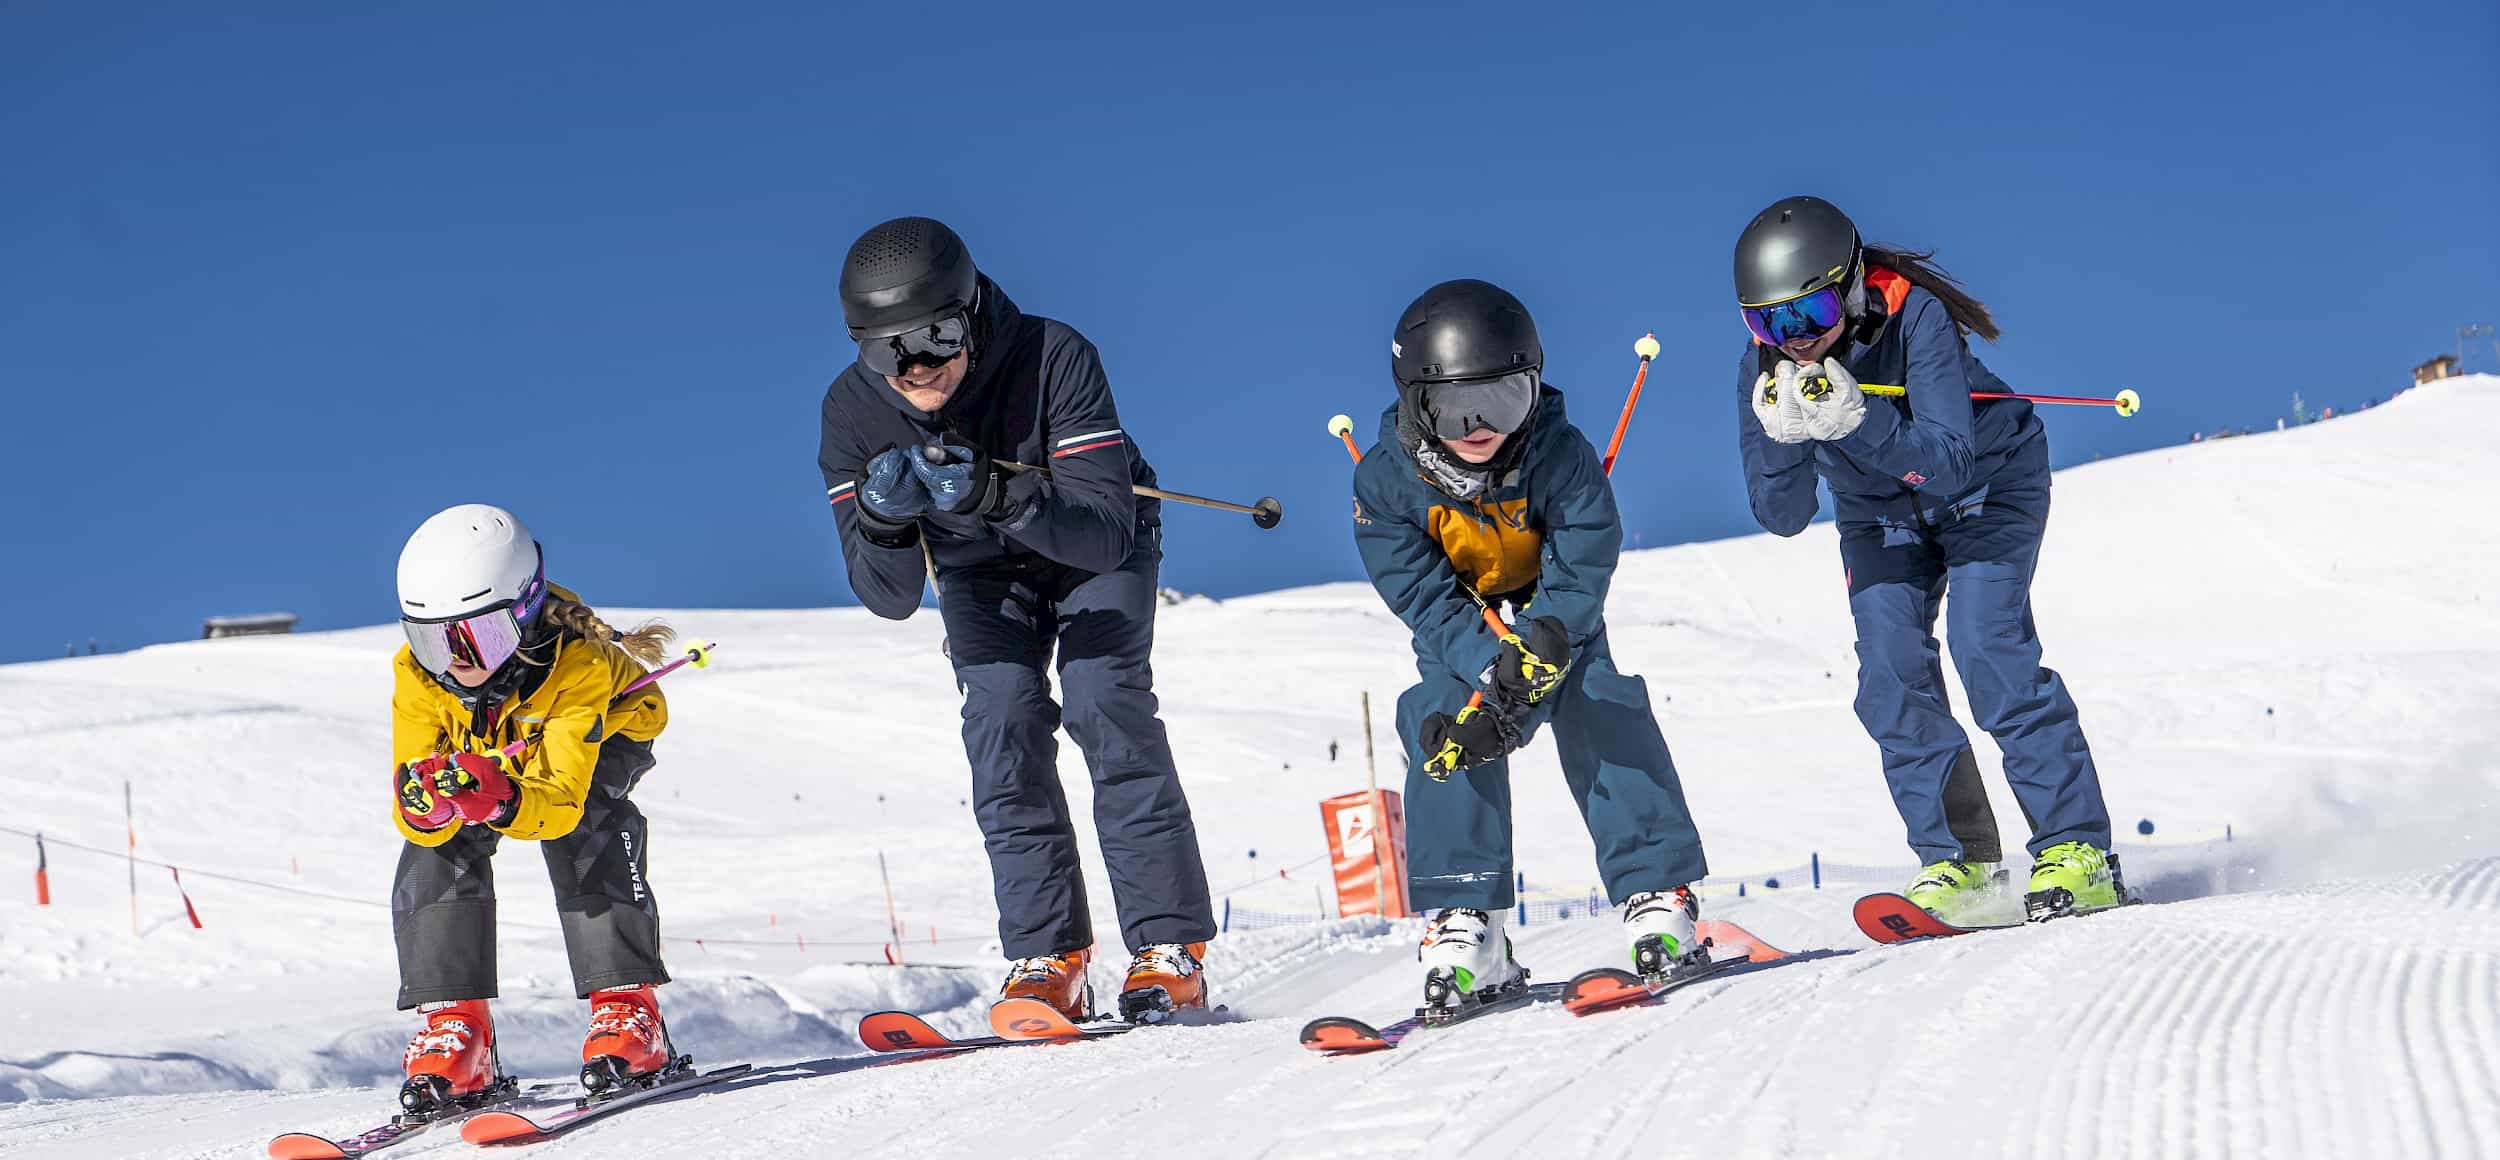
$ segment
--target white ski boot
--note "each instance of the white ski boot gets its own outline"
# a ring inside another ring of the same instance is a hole
[[[1424,967],[1424,1012],[1449,1014],[1508,998],[1527,987],[1527,973],[1513,958],[1510,944],[1502,928],[1508,912],[1461,908],[1435,911],[1428,921],[1418,956]]]
[[[1623,924],[1630,940],[1634,971],[1646,979],[1662,979],[1683,968],[1708,962],[1708,950],[1697,937],[1698,902],[1687,886],[1679,886],[1669,891],[1636,893],[1623,903]]]

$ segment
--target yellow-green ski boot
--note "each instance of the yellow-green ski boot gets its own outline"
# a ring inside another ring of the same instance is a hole
[[[1903,892],[1904,897],[1941,921],[1959,926],[1968,925],[1991,908],[1988,904],[1997,897],[1996,887],[2003,877],[1993,864],[1968,862],[1956,859],[1927,864]]]
[[[2117,857],[2082,841],[2069,841],[2045,849],[2036,856],[2025,900],[2026,919],[2034,922],[2116,906],[2127,901]]]

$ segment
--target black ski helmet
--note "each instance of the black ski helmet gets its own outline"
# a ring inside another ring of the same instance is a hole
[[[1535,323],[1524,305],[1513,295],[1492,283],[1474,279],[1457,279],[1429,288],[1402,312],[1392,336],[1392,374],[1401,389],[1429,383],[1488,378],[1541,368],[1543,353]]]
[[[840,275],[839,292],[849,336],[855,341],[893,337],[973,308],[979,274],[961,238],[945,224],[926,217],[903,217],[884,222],[866,231],[850,247]]]
[[[1740,305],[1764,305],[1783,301],[1835,284],[1847,290],[1862,260],[1859,233],[1849,218],[1830,202],[1811,196],[1795,196],[1778,201],[1757,215],[1739,236],[1734,253],[1734,285]]]

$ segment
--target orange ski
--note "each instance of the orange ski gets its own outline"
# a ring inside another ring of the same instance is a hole
[[[1065,1041],[1098,1036],[1128,1030],[1132,1025],[1113,1019],[1095,1019],[1081,1024],[1069,1019],[1047,1003],[1031,998],[1010,998],[993,1003],[989,1010],[991,1028],[1002,1039],[1012,1041]]]
[[[1897,893],[1878,893],[1862,897],[1853,905],[1853,917],[1860,930],[1876,942],[1891,944],[1918,939],[1950,937],[2003,925],[2022,925],[2018,923],[1962,926],[1944,922]]]
[[[334,1141],[308,1133],[295,1132],[275,1137],[267,1146],[268,1155],[275,1160],[342,1160],[351,1154]]]
[[[1787,957],[1789,953],[1772,946],[1738,924],[1724,920],[1704,919],[1697,924],[1696,936],[1708,945],[1721,950],[1741,951],[1749,962],[1768,962]]]
[[[677,1096],[751,1073],[751,1065],[741,1064],[701,1073],[690,1071],[691,1060],[679,1057],[689,1070],[653,1082],[650,1086],[627,1089],[596,1099],[573,1099],[551,1104],[482,1112],[468,1118],[462,1125],[461,1137],[473,1145],[529,1141],[561,1135],[583,1125],[642,1104]]]
[[[898,1011],[881,1011],[864,1016],[858,1025],[857,1034],[863,1045],[881,1052],[957,1049],[995,1045],[1004,1041],[993,1036],[960,1041],[937,1030],[916,1014]]]
[[[1332,1055],[1350,1055],[1390,1049],[1396,1046],[1397,1040],[1389,1038],[1381,1031],[1361,1021],[1345,1017],[1325,1017],[1309,1022],[1301,1033],[1301,1043],[1308,1049]]]
[[[1726,958],[1682,970],[1663,979],[1651,980],[1631,972],[1615,968],[1595,968],[1574,977],[1564,991],[1564,1007],[1577,1017],[1625,1007],[1655,1003],[1669,992],[1751,962],[1749,958]]]

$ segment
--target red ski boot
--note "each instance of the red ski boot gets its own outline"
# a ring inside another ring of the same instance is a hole
[[[639,1081],[646,1081],[669,1069],[675,1060],[658,1007],[655,989],[647,984],[592,992],[592,1016],[582,1052],[581,1083],[592,1096]]]
[[[404,1109],[412,1115],[431,1116],[472,1103],[510,1081],[500,1076],[488,1000],[478,999],[427,1006],[427,1025],[410,1043],[403,1056],[404,1082],[399,1098]]]

